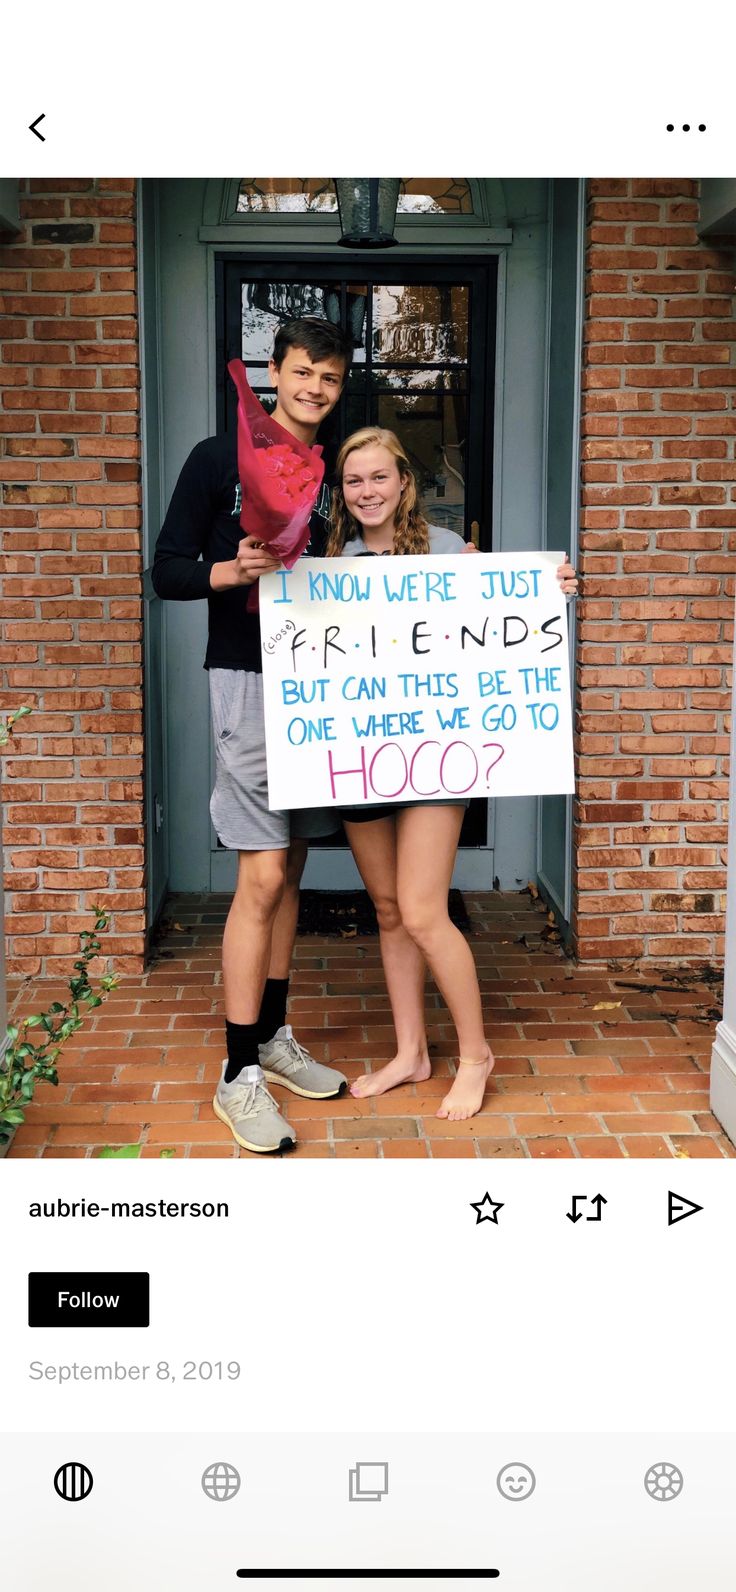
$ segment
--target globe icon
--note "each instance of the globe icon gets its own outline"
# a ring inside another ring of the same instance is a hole
[[[235,1497],[239,1491],[241,1484],[241,1478],[236,1468],[227,1462],[215,1462],[206,1468],[202,1476],[202,1487],[206,1495],[214,1501],[228,1501]]]

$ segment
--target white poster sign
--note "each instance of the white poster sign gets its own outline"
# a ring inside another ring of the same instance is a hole
[[[291,572],[283,571],[260,580],[260,611],[270,808],[278,809],[400,801],[571,792],[574,788],[566,601],[554,572],[564,555],[552,551],[522,554],[301,559]]]

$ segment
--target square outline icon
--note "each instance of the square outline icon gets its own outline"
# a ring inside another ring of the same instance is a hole
[[[349,1470],[349,1501],[378,1501],[388,1493],[388,1462],[356,1462],[355,1468]]]

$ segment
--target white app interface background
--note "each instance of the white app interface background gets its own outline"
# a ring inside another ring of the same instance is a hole
[[[456,1592],[480,1579],[524,1592],[733,1587],[732,1499],[736,1476],[736,1416],[732,1370],[734,1177],[729,1161],[520,1161],[478,1158],[454,1161],[135,1161],[28,1157],[0,1162],[3,1297],[0,1345],[4,1366],[0,1493],[9,1505],[2,1555],[7,1586],[192,1592],[250,1582],[280,1589],[415,1584],[411,1573]],[[401,3],[388,10],[217,5],[177,16],[131,2],[113,17],[85,3],[5,17],[0,120],[0,190],[12,179],[124,170],[138,177],[200,178],[225,170],[456,170],[524,177],[673,176],[729,182],[736,165],[732,14],[625,4],[599,15],[578,4],[537,13]],[[29,1273],[143,1274],[149,1279],[149,1326],[97,1327],[83,1298],[78,1319],[62,1328],[28,1325]],[[37,1204],[98,1204],[100,1215],[31,1215]],[[196,1218],[182,1208],[195,1200],[221,1213]],[[156,1215],[123,1214],[135,1201],[153,1205]],[[587,1220],[597,1195],[605,1200],[599,1221]]]

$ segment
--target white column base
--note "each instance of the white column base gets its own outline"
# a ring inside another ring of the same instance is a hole
[[[711,1076],[710,1095],[712,1112],[720,1122],[731,1141],[736,1144],[736,1032],[722,1020],[717,1026],[711,1061]]]

